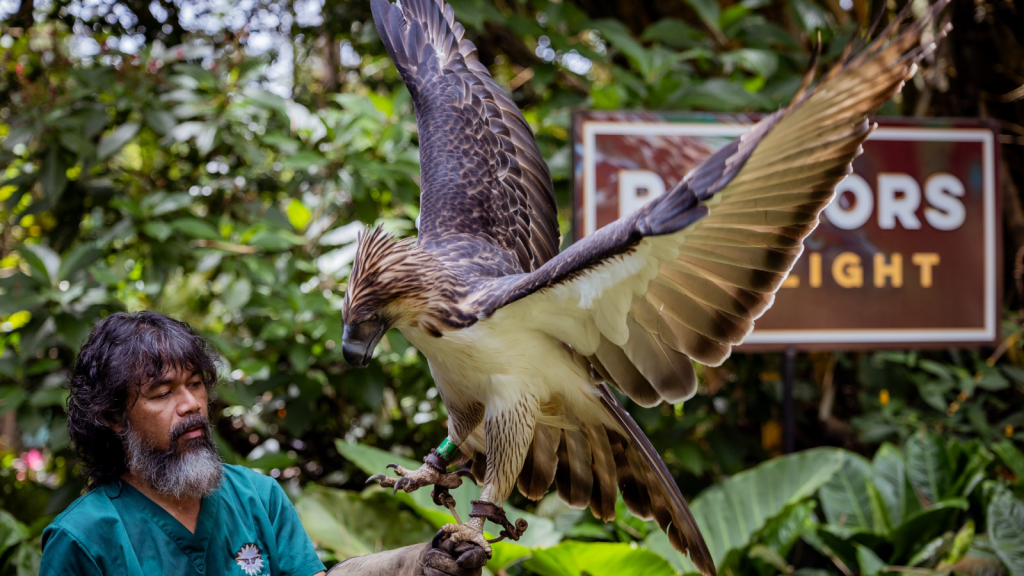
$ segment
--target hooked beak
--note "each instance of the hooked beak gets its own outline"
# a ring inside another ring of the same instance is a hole
[[[382,320],[370,320],[356,324],[348,324],[344,325],[342,350],[345,360],[354,367],[364,367],[368,365],[376,346],[386,330],[386,323]]]

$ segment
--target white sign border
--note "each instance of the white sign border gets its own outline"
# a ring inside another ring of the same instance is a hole
[[[745,339],[744,344],[886,344],[908,342],[973,342],[986,343],[995,341],[998,332],[997,282],[995,154],[994,135],[991,130],[970,128],[887,127],[875,129],[867,139],[887,141],[930,141],[981,142],[983,146],[983,191],[985,267],[984,328],[914,329],[777,330],[755,330]],[[585,236],[592,234],[596,228],[596,136],[601,135],[657,135],[731,137],[739,136],[749,130],[751,124],[733,124],[670,122],[597,121],[583,119],[582,126],[583,211]]]

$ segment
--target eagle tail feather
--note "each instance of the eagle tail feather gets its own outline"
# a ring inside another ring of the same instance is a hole
[[[573,508],[582,509],[589,505],[595,517],[604,521],[614,521],[617,493],[617,480],[616,463],[610,435],[615,434],[602,425],[580,424],[578,430],[564,430],[537,422],[534,438],[517,481],[517,487],[524,496],[537,502],[547,494],[552,483],[556,483],[559,497]]]
[[[555,478],[558,492],[561,499],[572,508],[583,509],[590,503],[594,483],[593,468],[593,454],[588,435],[581,429],[575,430],[563,429],[561,435],[561,440],[557,452],[557,462]]]
[[[558,462],[557,453],[561,438],[559,429],[538,422],[535,427],[533,442],[528,450],[523,466],[517,481],[517,486],[520,492],[529,499],[536,501],[545,495],[555,479],[556,467]]]
[[[601,401],[609,415],[626,436],[614,446],[620,488],[624,499],[632,512],[640,518],[654,518],[666,533],[673,547],[682,553],[686,553],[701,573],[707,576],[716,576],[716,571],[713,560],[698,526],[667,467],[640,428],[622,406],[606,384],[601,384],[599,388]]]

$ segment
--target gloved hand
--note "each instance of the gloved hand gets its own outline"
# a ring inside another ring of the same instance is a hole
[[[488,558],[483,549],[475,543],[465,542],[455,545],[451,541],[448,534],[441,530],[435,536],[428,547],[423,552],[420,559],[421,568],[416,576],[480,576],[482,572],[481,568],[487,563]]]
[[[331,569],[327,576],[480,576],[487,559],[485,552],[478,545],[471,543],[462,543],[455,546],[442,530],[428,543],[415,545],[388,551],[351,558],[340,563]]]

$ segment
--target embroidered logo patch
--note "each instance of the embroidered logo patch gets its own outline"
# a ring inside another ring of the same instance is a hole
[[[243,545],[236,556],[235,560],[239,567],[244,571],[247,576],[254,576],[260,572],[263,567],[263,561],[260,550],[254,543]]]

